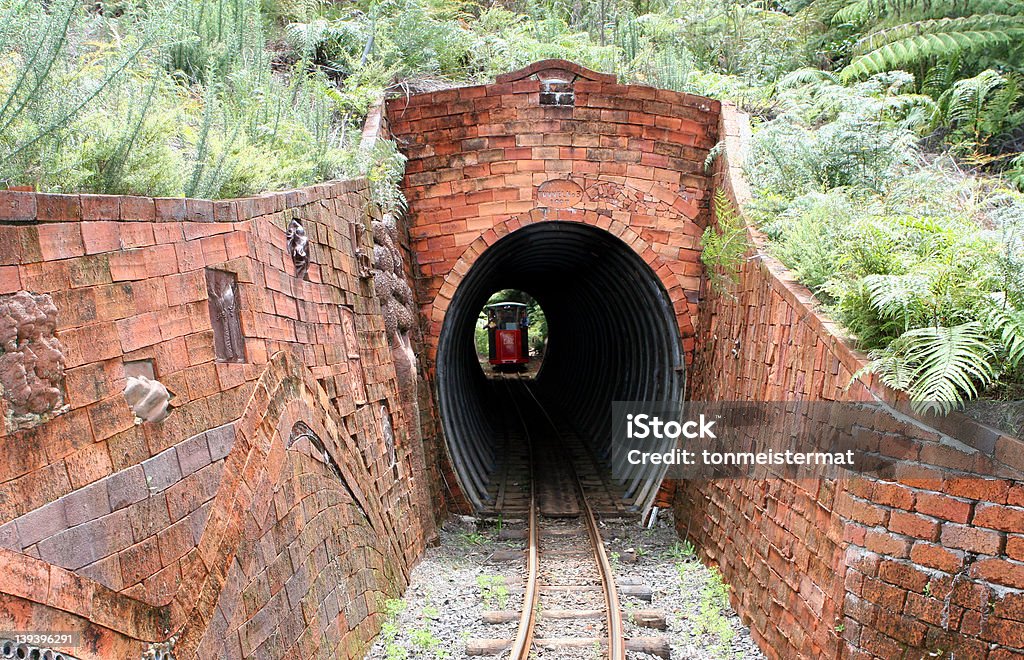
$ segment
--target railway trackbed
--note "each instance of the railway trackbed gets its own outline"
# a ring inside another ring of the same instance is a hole
[[[565,456],[558,423],[551,418],[523,380],[510,377],[504,379],[529,457],[529,502],[524,529],[506,529],[505,537],[524,539],[526,559],[522,586],[510,585],[510,590],[523,591],[521,610],[488,610],[481,614],[485,623],[502,624],[518,621],[515,638],[474,638],[466,641],[467,656],[503,656],[514,660],[592,657],[596,651],[613,660],[625,660],[629,651],[670,658],[669,639],[657,635],[627,638],[620,592],[649,602],[651,590],[643,584],[617,585],[597,517],[587,499],[584,486],[577,473],[572,456]],[[656,629],[665,629],[665,614],[653,609],[630,612],[631,623]]]

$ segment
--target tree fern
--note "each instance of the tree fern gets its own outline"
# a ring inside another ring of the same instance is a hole
[[[975,19],[939,19],[925,21],[893,29],[885,34],[879,33],[865,38],[878,45],[872,49],[856,57],[840,72],[843,80],[852,80],[883,71],[915,65],[937,58],[947,58],[966,52],[996,51],[1002,47],[1024,40],[1024,16],[1015,19],[994,20],[987,30],[984,23]]]
[[[978,397],[979,387],[987,387],[997,377],[992,363],[996,353],[987,343],[987,337],[980,322],[973,321],[952,327],[932,326],[914,329],[905,333],[885,349],[875,352],[870,367],[889,386],[907,391],[915,408],[922,412],[946,413],[967,399]]]
[[[971,16],[981,14],[1024,15],[1024,4],[1018,0],[854,0],[831,14],[829,18],[832,24],[847,24],[862,25],[875,22],[890,17],[897,17],[906,22],[931,18]]]

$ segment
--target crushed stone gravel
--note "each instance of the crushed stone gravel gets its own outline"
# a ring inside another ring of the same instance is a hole
[[[402,599],[391,604],[395,614],[365,656],[373,660],[400,660],[416,658],[464,659],[468,639],[508,639],[515,636],[517,621],[497,624],[483,623],[482,612],[492,610],[520,611],[525,555],[510,551],[524,549],[524,540],[498,538],[502,530],[524,529],[526,521],[482,519],[453,515],[440,530],[440,545],[428,549],[411,575],[411,583]],[[641,528],[635,521],[601,520],[602,535],[619,584],[641,584],[652,588],[651,603],[620,593],[626,617],[626,637],[669,637],[672,660],[761,660],[765,658],[734,611],[713,598],[714,573],[690,555],[670,524],[659,523],[650,529]],[[555,633],[578,635],[591,630],[596,637],[605,633],[604,621],[542,621],[537,626],[547,637]],[[593,660],[605,657],[600,647],[552,650],[536,649],[537,660]],[[669,629],[661,631],[638,626],[630,613],[639,610],[663,610]],[[569,592],[544,600],[548,608],[591,607],[590,600]],[[561,559],[558,573],[564,576],[576,571],[571,559]],[[662,660],[657,656],[629,651],[629,660]],[[556,544],[584,550],[587,546],[562,538]],[[591,560],[581,553],[579,562],[588,566],[580,575],[590,570]],[[543,554],[540,568],[545,569]]]

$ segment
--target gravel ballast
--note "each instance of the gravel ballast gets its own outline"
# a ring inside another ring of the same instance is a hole
[[[365,657],[390,660],[409,658],[466,658],[466,642],[471,639],[509,639],[515,637],[517,621],[494,624],[482,622],[483,611],[520,610],[525,563],[524,540],[499,538],[524,527],[524,520],[490,520],[455,516],[442,527],[440,545],[428,549],[411,575],[411,582],[402,600],[389,603],[394,614]],[[625,614],[625,637],[668,637],[673,660],[730,658],[760,660],[764,657],[735,613],[726,606],[722,608],[724,588],[715,589],[714,573],[694,559],[669,525],[662,523],[645,530],[632,521],[604,520],[599,523],[618,583],[651,587],[651,603],[620,593]],[[543,609],[584,607],[580,594],[565,593],[543,598],[538,638],[564,631],[565,636],[604,636],[605,620],[543,620]],[[572,575],[590,575],[592,563],[583,552],[575,552],[546,563],[542,536],[541,574],[557,562],[558,583],[565,582]],[[589,659],[606,657],[601,648],[534,650],[537,659]],[[638,626],[632,613],[642,610],[664,610],[668,629],[664,631]],[[658,660],[658,656],[629,652],[630,660]],[[570,545],[578,551],[585,551],[588,546],[585,536]],[[567,539],[561,538],[549,548],[561,547]],[[573,566],[573,555],[579,556],[580,566]]]

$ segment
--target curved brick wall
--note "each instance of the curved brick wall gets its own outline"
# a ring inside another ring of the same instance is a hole
[[[883,453],[915,459],[925,467],[898,469],[891,481],[847,474],[836,479],[731,480],[679,483],[675,503],[678,530],[696,541],[706,558],[718,564],[733,588],[733,601],[762,647],[773,657],[897,658],[901,657],[1020,658],[1024,647],[1024,442],[954,415],[928,424],[903,414],[896,414],[873,431]],[[899,408],[900,398],[867,379],[850,380],[864,364],[864,357],[851,349],[834,324],[815,310],[813,298],[778,261],[765,254],[763,236],[750,231],[758,256],[743,267],[739,283],[726,295],[710,293],[700,315],[691,397],[696,400],[886,400]],[[745,138],[750,136],[745,118],[729,105],[723,107],[721,132],[727,147],[717,166],[716,182],[740,205],[751,197],[741,169]]]
[[[407,417],[365,255],[372,252],[371,219],[376,212],[363,179],[228,201],[0,192],[0,306],[15,323],[3,352],[6,366],[31,354],[11,351],[32,316],[18,290],[49,298],[56,310],[54,328],[34,320],[62,354],[61,396],[47,411],[33,411],[31,398],[0,397],[0,629],[87,630],[86,645],[68,651],[80,658],[138,657],[147,643],[175,639],[177,657],[333,657],[354,652],[377,630],[377,599],[399,593],[433,526],[420,444],[409,442]],[[161,421],[138,423],[124,394],[126,377],[142,369],[173,393],[169,415]],[[207,279],[212,270],[236,280],[237,335],[216,336]],[[286,247],[286,229],[295,218],[305,227],[312,261],[306,281],[298,279]],[[217,350],[245,351],[239,362],[226,361]],[[394,446],[385,437],[382,409],[393,428]],[[34,373],[53,376],[37,364]]]

